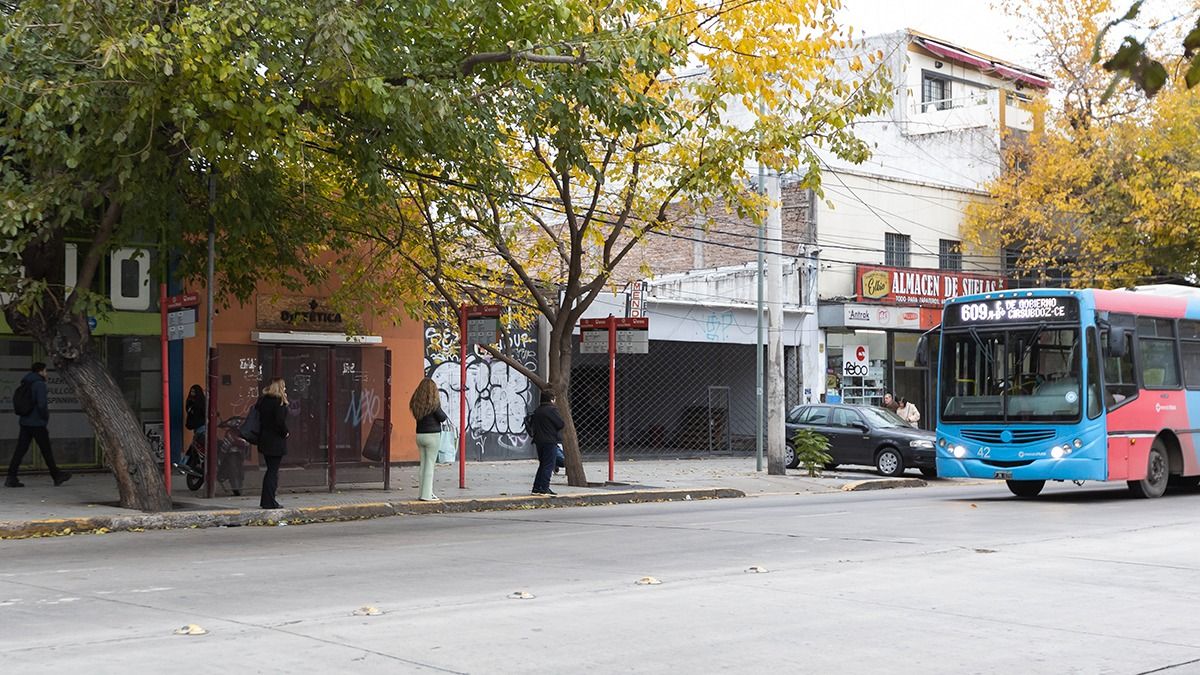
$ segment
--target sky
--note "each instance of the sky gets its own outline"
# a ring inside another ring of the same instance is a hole
[[[844,0],[840,19],[854,28],[856,36],[862,31],[870,35],[911,28],[987,54],[991,56],[1031,68],[1036,66],[1035,50],[1028,44],[1010,38],[1010,34],[1022,32],[1018,23],[1001,12],[990,8],[991,0]]]
[[[1036,50],[1026,39],[1012,39],[1029,35],[1015,20],[990,6],[993,0],[844,0],[840,19],[854,28],[857,36],[860,30],[870,35],[911,28],[1034,70],[1038,69]],[[1189,8],[1195,6],[1195,0],[1147,0],[1142,13],[1166,16],[1176,13],[1186,13]],[[1113,6],[1123,12],[1133,0],[1113,0]]]

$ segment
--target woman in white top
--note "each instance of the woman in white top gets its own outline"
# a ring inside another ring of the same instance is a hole
[[[899,407],[894,412],[911,426],[917,428],[921,417],[920,413],[914,404],[910,403],[906,398],[902,397],[899,400]]]

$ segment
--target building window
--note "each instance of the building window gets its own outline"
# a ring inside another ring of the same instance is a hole
[[[885,233],[885,265],[896,267],[909,267],[911,264],[911,241],[908,235],[892,233]]]
[[[939,242],[939,268],[943,270],[962,271],[962,248],[961,241],[942,239]]]
[[[946,110],[952,108],[951,93],[951,84],[950,79],[924,74],[922,84],[922,112],[927,112],[933,110]]]

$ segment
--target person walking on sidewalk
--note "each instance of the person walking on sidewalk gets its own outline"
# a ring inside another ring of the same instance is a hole
[[[564,423],[556,406],[553,392],[544,389],[541,393],[540,405],[528,418],[527,431],[531,436],[537,451],[539,463],[532,490],[532,494],[556,495],[550,488],[550,479],[556,463],[557,448],[562,441],[562,431]]]
[[[8,468],[5,487],[25,487],[18,479],[19,468],[32,441],[36,441],[56,487],[70,479],[71,474],[58,468],[52,453],[48,430],[49,413],[45,363],[36,362],[31,365],[31,371],[25,375],[13,396],[14,410],[19,416],[19,431],[18,440]]]
[[[409,406],[416,422],[416,443],[418,447],[420,464],[419,485],[419,500],[424,501],[437,501],[438,497],[433,492],[434,473],[443,432],[441,425],[448,419],[440,405],[440,396],[436,383],[427,376],[419,382],[410,400]]]
[[[289,433],[287,425],[288,405],[285,379],[275,377],[267,387],[263,389],[263,394],[255,404],[259,417],[261,427],[257,444],[266,464],[260,500],[260,509],[282,509],[276,498],[279,470],[283,458],[287,453],[287,440]]]

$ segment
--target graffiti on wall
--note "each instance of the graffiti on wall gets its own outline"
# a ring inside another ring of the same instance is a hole
[[[467,408],[467,423],[465,433],[468,459],[507,459],[533,457],[534,451],[525,430],[524,418],[536,405],[538,392],[536,386],[521,374],[480,349],[475,349],[467,358],[466,396]],[[437,383],[445,412],[456,426],[459,418],[460,374],[458,333],[455,329],[427,323],[425,334],[425,374]],[[531,370],[536,370],[538,365],[538,346],[535,332],[511,325],[503,344],[503,351]]]

